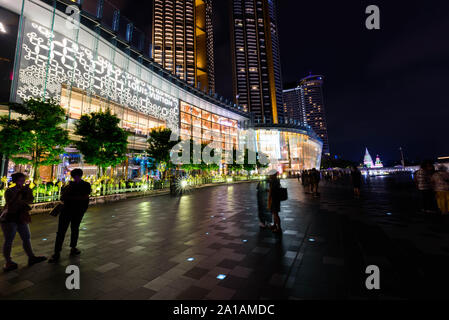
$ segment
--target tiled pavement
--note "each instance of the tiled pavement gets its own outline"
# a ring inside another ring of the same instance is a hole
[[[194,191],[179,197],[162,196],[124,201],[90,208],[82,225],[79,247],[82,251],[81,257],[68,258],[68,250],[64,251],[59,265],[44,263],[29,268],[17,237],[13,251],[14,259],[22,266],[17,271],[0,275],[0,299],[320,299],[409,298],[437,296],[437,289],[444,289],[449,283],[449,224],[445,221],[421,216],[415,213],[415,193],[405,185],[390,184],[386,181],[374,181],[367,185],[362,200],[352,200],[350,188],[344,185],[323,185],[320,199],[314,199],[304,193],[296,180],[283,181],[289,188],[289,200],[282,203],[283,237],[273,236],[270,231],[260,231],[257,223],[255,183],[213,187]],[[35,253],[50,255],[55,237],[56,219],[46,215],[34,216],[31,227]],[[365,267],[371,264],[379,265],[381,272],[381,291],[372,292],[365,289]],[[71,264],[79,265],[81,272],[81,290],[70,291],[65,288],[65,267]],[[216,278],[221,274],[227,276],[222,281]]]

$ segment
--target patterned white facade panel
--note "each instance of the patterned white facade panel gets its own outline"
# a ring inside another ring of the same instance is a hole
[[[34,97],[40,97],[53,98],[60,101],[61,91],[63,84],[81,89],[91,95],[95,95],[164,121],[171,130],[178,131],[179,119],[179,99],[155,87],[116,65],[104,57],[57,32],[52,32],[47,28],[26,18],[22,48],[17,89],[17,97],[18,101]]]

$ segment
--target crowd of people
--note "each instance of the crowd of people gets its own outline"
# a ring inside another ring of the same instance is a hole
[[[312,194],[314,197],[318,197],[319,195],[318,189],[321,178],[321,172],[314,168],[310,170],[304,170],[299,174],[297,176],[298,181],[301,181],[302,184],[306,193]]]

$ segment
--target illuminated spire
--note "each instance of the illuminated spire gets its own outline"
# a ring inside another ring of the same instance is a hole
[[[374,164],[371,156],[367,148],[366,149],[366,150],[364,158],[364,166],[368,168],[370,168],[374,167]]]
[[[374,167],[377,168],[383,168],[383,164],[380,159],[379,155],[376,156],[376,161]]]

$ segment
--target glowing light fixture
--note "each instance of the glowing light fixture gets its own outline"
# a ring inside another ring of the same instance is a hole
[[[216,278],[220,280],[224,280],[227,276],[223,274],[219,274]]]
[[[192,256],[191,258],[188,258],[187,261],[191,262],[195,260]]]
[[[180,183],[181,188],[184,189],[188,186],[188,184],[187,180],[182,180]]]

